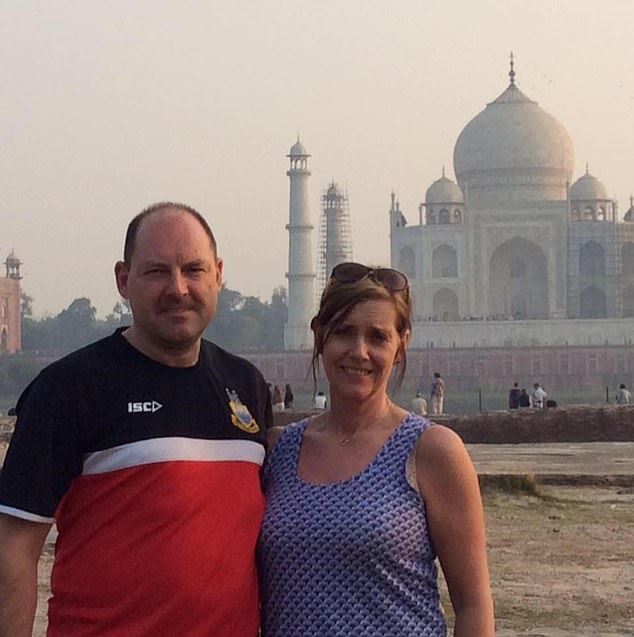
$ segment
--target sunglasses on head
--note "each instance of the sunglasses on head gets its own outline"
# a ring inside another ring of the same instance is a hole
[[[389,290],[397,292],[408,289],[408,281],[405,275],[397,270],[390,268],[372,268],[362,264],[351,262],[337,264],[333,269],[330,278],[340,283],[354,283],[369,277]]]

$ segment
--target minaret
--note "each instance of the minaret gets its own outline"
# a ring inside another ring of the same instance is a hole
[[[352,260],[352,249],[350,223],[347,198],[339,189],[336,183],[332,181],[323,198],[322,204],[326,219],[326,277],[330,273],[336,264]]]
[[[308,180],[311,173],[308,168],[308,160],[310,156],[298,137],[297,142],[291,147],[289,155],[290,167],[287,172],[290,182],[289,222],[286,228],[289,233],[289,267],[287,275],[288,281],[288,318],[284,333],[284,345],[286,350],[311,350],[313,341],[310,326],[310,322],[314,313],[315,285],[315,275],[313,266],[311,234],[314,226],[310,223]]]
[[[318,252],[318,282],[317,299],[320,297],[332,269],[341,262],[352,261],[352,246],[350,216],[348,209],[348,200],[347,195],[343,193],[335,182],[333,180],[322,196],[322,207],[319,225]]]

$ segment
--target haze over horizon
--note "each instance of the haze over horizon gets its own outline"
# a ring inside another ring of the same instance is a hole
[[[429,186],[445,170],[453,180],[453,145],[464,126],[508,86],[509,52],[514,51],[517,86],[568,129],[576,150],[575,180],[589,169],[619,203],[619,219],[626,212],[634,185],[634,83],[628,54],[634,5],[630,0],[613,0],[602,5],[586,0],[524,3],[517,0],[437,3],[405,0],[389,7],[382,0],[246,2],[140,0],[136,2],[82,3],[63,0],[49,4],[25,0],[0,6],[0,232],[0,262],[14,249],[22,262],[23,290],[34,298],[35,315],[56,314],[78,297],[89,296],[103,318],[118,300],[112,266],[121,255],[126,225],[131,217],[153,201],[182,201],[202,211],[214,229],[225,264],[225,282],[230,288],[268,300],[274,288],[285,284],[288,255],[288,152],[298,133],[310,154],[312,218],[317,230],[321,192],[332,179],[348,190],[355,260],[385,264],[389,262],[388,213],[392,189],[412,222]]]

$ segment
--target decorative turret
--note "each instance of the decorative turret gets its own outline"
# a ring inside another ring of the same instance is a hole
[[[429,225],[444,224],[459,224],[463,222],[464,208],[464,196],[460,187],[453,181],[445,176],[445,167],[443,165],[441,177],[432,183],[425,194],[426,222]]]
[[[571,219],[574,221],[604,221],[612,219],[614,216],[615,207],[614,202],[609,199],[604,184],[589,172],[588,164],[586,162],[586,170],[585,174],[574,182],[570,188],[569,194],[571,205]]]
[[[13,249],[5,261],[6,273],[6,277],[11,279],[18,280],[22,279],[20,271],[21,262]]]

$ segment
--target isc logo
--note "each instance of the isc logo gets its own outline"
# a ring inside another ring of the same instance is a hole
[[[128,402],[128,413],[153,413],[157,411],[162,408],[162,404],[155,401],[147,401],[143,402]]]

